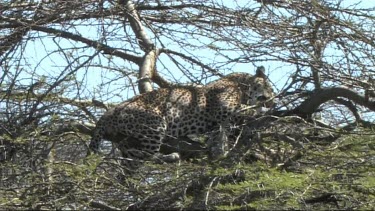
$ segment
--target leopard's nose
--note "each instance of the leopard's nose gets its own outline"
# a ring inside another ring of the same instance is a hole
[[[271,108],[272,107],[274,103],[273,100],[272,101],[270,97],[267,97],[267,95],[261,95],[257,97],[257,101],[261,103],[264,107],[269,108]]]
[[[266,96],[262,95],[263,96],[258,96],[257,99],[259,101],[266,101],[268,98]]]

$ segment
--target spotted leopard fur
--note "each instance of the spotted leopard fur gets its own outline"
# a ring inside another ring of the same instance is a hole
[[[234,73],[212,82],[205,86],[201,87],[183,87],[163,88],[137,96],[128,100],[109,110],[100,118],[95,129],[90,145],[92,151],[97,152],[99,148],[99,143],[104,139],[108,140],[117,144],[125,160],[124,164],[129,168],[134,169],[142,162],[151,156],[159,152],[161,144],[168,138],[178,139],[191,134],[201,134],[209,131],[224,121],[228,121],[232,124],[239,124],[245,116],[258,114],[261,107],[268,107],[272,106],[274,94],[271,86],[261,68],[259,67],[255,76],[245,73]],[[253,112],[244,111],[251,106],[255,107],[249,109]]]

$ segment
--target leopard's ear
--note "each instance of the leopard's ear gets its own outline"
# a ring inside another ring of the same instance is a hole
[[[266,79],[267,77],[265,74],[265,70],[264,66],[259,66],[258,68],[257,66],[256,73],[256,77],[260,77]]]

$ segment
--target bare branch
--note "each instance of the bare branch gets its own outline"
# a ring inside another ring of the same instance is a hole
[[[125,53],[117,49],[96,41],[91,40],[86,38],[69,32],[56,29],[48,28],[40,26],[31,26],[31,29],[48,33],[52,34],[69,39],[81,42],[86,44],[94,48],[99,51],[103,51],[104,54],[107,54],[117,56],[124,59],[135,63],[139,65],[141,62],[141,58],[127,53]]]
[[[330,100],[334,100],[339,97],[343,97],[348,99],[358,104],[366,107],[373,111],[375,111],[375,102],[367,101],[365,97],[360,95],[350,89],[337,87],[335,88],[328,88],[322,89],[313,93],[313,94],[296,108],[294,109],[294,113],[295,113],[308,116],[315,112],[318,108],[321,105],[326,102]]]
[[[141,22],[140,18],[132,0],[120,0],[118,4],[123,5],[127,12],[127,18],[129,19],[130,25],[132,28],[138,40],[139,44],[146,52],[150,51],[155,48],[155,46],[148,36]]]
[[[145,54],[142,65],[140,66],[139,81],[139,92],[142,93],[149,92],[153,90],[151,83],[152,76],[155,71],[156,60],[159,54],[157,50],[152,50]]]

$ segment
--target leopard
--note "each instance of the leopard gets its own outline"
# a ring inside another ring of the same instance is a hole
[[[236,72],[226,75],[203,86],[175,87],[161,88],[138,95],[115,106],[104,113],[96,124],[89,147],[92,152],[99,153],[99,146],[102,140],[107,140],[117,145],[122,155],[123,165],[129,169],[137,169],[139,165],[153,156],[160,152],[161,146],[169,139],[173,139],[177,140],[185,138],[192,134],[202,134],[211,130],[225,122],[232,124],[241,124],[247,116],[252,116],[259,115],[270,109],[274,103],[274,99],[275,95],[271,84],[264,72],[264,67],[262,66],[257,68],[255,75],[242,72]]]

